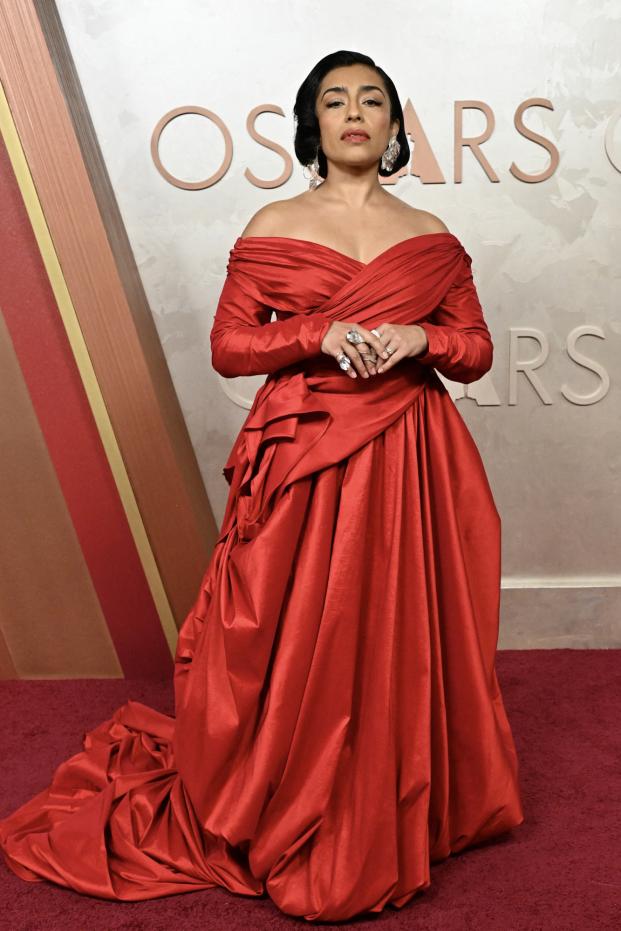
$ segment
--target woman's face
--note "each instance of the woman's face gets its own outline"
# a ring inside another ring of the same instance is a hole
[[[381,77],[371,68],[362,63],[333,69],[325,75],[319,87],[316,102],[316,112],[319,122],[321,147],[328,160],[336,163],[365,166],[378,163],[392,135],[396,135],[399,128],[399,121],[390,122],[390,100]],[[359,132],[360,136],[347,138],[346,133]]]

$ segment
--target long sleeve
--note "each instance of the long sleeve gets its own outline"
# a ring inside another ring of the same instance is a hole
[[[426,332],[429,347],[425,352],[413,357],[420,363],[432,365],[444,376],[457,382],[468,383],[478,380],[491,368],[493,357],[493,343],[483,315],[469,261],[463,272],[453,283],[442,301],[427,320],[419,324]]]
[[[272,310],[252,296],[241,286],[238,276],[229,273],[220,296],[210,336],[212,363],[215,370],[225,377],[230,378],[244,375],[267,374],[320,353],[322,340],[333,321],[319,312],[308,315],[295,314],[284,320],[270,321]]]

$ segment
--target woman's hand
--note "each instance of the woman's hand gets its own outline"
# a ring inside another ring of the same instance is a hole
[[[383,323],[372,329],[379,333],[379,337],[356,322],[334,321],[322,341],[321,351],[336,358],[342,352],[351,359],[352,365],[346,372],[352,377],[357,377],[356,370],[365,378],[370,374],[383,373],[392,367],[403,358],[415,356],[423,353],[428,349],[427,335],[420,325],[402,325]],[[357,330],[364,338],[364,342],[353,344],[347,341],[346,334],[352,328]],[[378,355],[381,360],[377,366]]]
[[[357,377],[357,373],[368,378],[370,374],[375,374],[378,355],[386,362],[389,356],[380,339],[359,323],[354,321],[334,321],[331,325],[323,339],[321,346],[321,351],[336,358],[342,353],[350,358],[352,364],[347,370],[346,374],[353,378]],[[360,333],[364,341],[356,344],[350,343],[346,338],[346,334],[350,329],[354,329]]]
[[[427,335],[423,327],[415,324],[411,325],[399,325],[387,323],[383,323],[374,328],[380,335],[380,339],[384,348],[389,352],[389,358],[381,363],[377,370],[379,374],[391,368],[402,359],[408,357],[414,357],[425,352],[428,347]]]

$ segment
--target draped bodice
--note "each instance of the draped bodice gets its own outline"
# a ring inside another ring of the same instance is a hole
[[[367,264],[325,245],[288,237],[238,237],[228,256],[227,273],[242,277],[248,297],[266,303],[278,312],[310,313],[322,312],[336,319],[360,317],[360,323],[372,322],[375,316],[390,313],[392,322],[411,323],[437,305],[464,264],[471,265],[471,259],[457,237],[453,233],[441,232],[410,237],[386,249]]]

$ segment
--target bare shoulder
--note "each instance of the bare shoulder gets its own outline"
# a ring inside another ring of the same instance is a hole
[[[444,222],[440,218],[433,214],[425,211],[425,221],[428,227],[427,232],[433,233],[436,232],[450,232],[450,231]]]
[[[251,218],[241,233],[241,239],[250,236],[277,236],[282,229],[286,227],[287,221],[299,207],[299,194],[294,197],[270,202],[259,209]]]
[[[411,221],[413,225],[415,234],[424,234],[431,233],[450,232],[445,223],[437,216],[431,212],[416,208],[409,208],[412,212]]]

